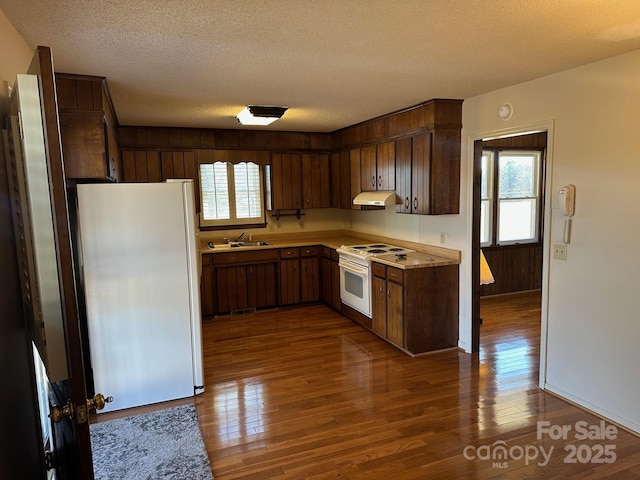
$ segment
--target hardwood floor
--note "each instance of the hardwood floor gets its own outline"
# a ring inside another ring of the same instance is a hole
[[[204,323],[206,392],[196,399],[201,428],[216,480],[259,479],[385,479],[468,478],[472,479],[571,478],[640,478],[640,438],[618,428],[616,440],[575,440],[575,422],[585,421],[587,426],[600,425],[600,419],[537,388],[540,335],[540,294],[536,292],[482,300],[481,352],[473,356],[453,349],[413,359],[323,305],[217,318]],[[537,421],[572,427],[567,439],[552,440],[546,433],[538,440]],[[606,449],[617,456],[614,463],[580,463],[580,459],[606,458],[598,445],[614,445]],[[506,445],[507,456],[493,461],[500,445]],[[541,448],[550,460],[545,465]],[[564,463],[574,457],[578,463]],[[571,449],[579,455],[570,458]]]
[[[201,429],[216,480],[247,479],[272,480],[297,479],[520,479],[525,478],[640,479],[640,438],[618,428],[614,440],[576,440],[576,422],[584,421],[587,427],[600,426],[600,419],[537,388],[540,336],[540,293],[530,293],[482,299],[481,309],[484,322],[481,329],[481,352],[473,356],[453,349],[413,359],[330,309],[320,305],[217,318],[204,323],[206,392],[195,399]],[[551,438],[546,432],[538,438],[537,421],[548,421],[550,426],[572,426],[566,440]],[[614,463],[594,463],[612,455],[616,455]],[[499,460],[500,446],[506,446],[506,455]],[[186,400],[164,404],[156,408],[182,404]]]

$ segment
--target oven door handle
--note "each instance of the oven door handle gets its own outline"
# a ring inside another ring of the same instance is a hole
[[[368,275],[369,271],[367,268],[365,268],[348,263],[340,261],[339,262],[339,267],[343,268],[346,270],[350,271],[350,272],[362,275]]]

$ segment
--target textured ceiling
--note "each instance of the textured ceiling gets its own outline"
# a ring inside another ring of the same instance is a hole
[[[221,128],[241,128],[233,116],[247,104],[289,106],[283,119],[264,129],[302,131],[330,131],[434,98],[465,98],[640,48],[640,0],[178,0],[0,0],[0,8],[32,49],[41,44],[52,48],[56,71],[106,77],[121,125],[154,125]]]

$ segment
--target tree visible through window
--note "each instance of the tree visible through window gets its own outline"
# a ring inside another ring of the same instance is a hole
[[[537,242],[539,238],[541,158],[541,151],[515,151],[485,150],[482,155],[481,214],[481,224],[480,241],[482,246]]]
[[[260,165],[250,162],[243,162],[235,164],[227,162],[200,164],[201,197],[202,201],[201,226],[253,224],[264,223],[262,177]]]

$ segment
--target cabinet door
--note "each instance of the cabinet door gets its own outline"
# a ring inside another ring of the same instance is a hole
[[[280,305],[288,305],[300,303],[301,294],[300,289],[300,262],[299,258],[293,258],[289,259],[282,259],[280,262]]]
[[[203,317],[216,315],[217,311],[215,299],[216,299],[214,268],[211,264],[210,255],[203,255],[202,258],[201,294],[201,308]]]
[[[393,343],[401,347],[404,347],[404,324],[403,317],[404,313],[403,308],[403,298],[404,290],[403,286],[387,280],[386,286],[387,302],[387,338]]]
[[[106,179],[115,180],[111,176],[107,154],[105,131],[106,124],[102,115],[61,114],[59,118],[64,162],[65,174],[66,178],[81,179]]]
[[[429,213],[429,189],[431,180],[430,171],[431,147],[431,133],[427,132],[414,136],[413,140],[412,161],[412,203],[411,205],[412,213],[425,215]]]
[[[319,257],[314,256],[312,257],[303,257],[300,262],[301,270],[301,302],[315,302],[320,300],[320,282],[319,261]]]
[[[362,192],[360,183],[361,177],[360,173],[361,169],[360,161],[361,159],[361,149],[353,149],[349,151],[350,180],[350,208],[359,210],[362,208],[358,205],[353,205],[353,199]]]
[[[429,213],[433,215],[444,214],[459,214],[460,186],[460,129],[457,130],[436,130],[432,137],[432,149],[430,159],[430,170]]]
[[[352,209],[351,185],[350,162],[350,151],[344,151],[331,154],[331,205],[333,208]]]
[[[340,152],[340,208],[345,209],[353,209],[351,191],[351,177],[349,151]]]
[[[271,203],[273,210],[285,209],[285,201],[283,163],[282,154],[272,154],[271,159]]]
[[[276,290],[277,270],[276,263],[262,263],[246,266],[247,286],[247,308],[258,308],[256,309],[277,306]]]
[[[377,145],[377,158],[376,162],[377,182],[377,189],[385,191],[395,191],[395,141],[389,141]]]
[[[331,206],[329,165],[329,156],[326,154],[303,154],[301,157],[302,166],[303,204],[304,208],[327,208]]]
[[[396,206],[396,213],[411,213],[412,209],[411,174],[412,152],[412,137],[408,136],[396,140],[395,149],[396,192],[402,203]]]
[[[341,208],[341,182],[342,180],[340,164],[340,160],[341,152],[335,152],[331,154],[330,159],[331,198],[330,205],[333,208]]]
[[[331,302],[332,306],[336,311],[341,312],[342,310],[342,305],[340,293],[340,272],[339,263],[337,258],[337,254],[334,249],[332,252],[331,269],[331,287],[332,291],[331,296]],[[333,257],[335,254],[335,260]]]
[[[328,257],[323,257],[321,261],[321,289],[322,301],[327,305],[332,306],[331,296],[332,292],[331,284],[332,280],[331,271],[331,259]]]
[[[377,334],[383,337],[387,338],[387,308],[386,279],[374,276],[372,279],[372,330]]]
[[[272,201],[273,209],[298,209],[303,208],[302,181],[302,160],[300,154],[272,154]]]
[[[218,299],[218,313],[226,313],[246,309],[248,308],[247,295],[246,270],[246,266],[226,266],[226,267],[216,267],[216,276]]]
[[[361,173],[361,187],[362,191],[374,191],[378,189],[377,187],[378,181],[377,181],[376,158],[376,145],[369,145],[361,148],[361,159],[360,163]]]

